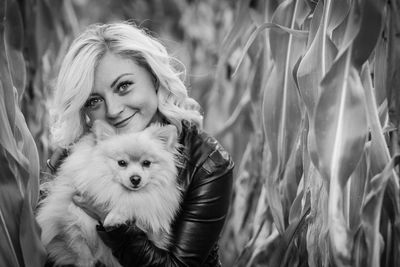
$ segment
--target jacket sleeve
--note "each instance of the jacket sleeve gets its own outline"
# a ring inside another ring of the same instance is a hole
[[[221,161],[214,160],[210,156],[203,164],[202,168],[198,168],[188,188],[183,201],[181,211],[177,218],[173,227],[173,235],[172,244],[168,251],[160,249],[147,239],[146,235],[140,231],[118,228],[108,232],[103,229],[98,229],[99,234],[102,239],[112,250],[114,255],[120,262],[124,266],[199,266],[206,260],[208,255],[218,240],[225,221],[229,206],[231,196],[232,184],[232,176],[233,162],[230,160],[224,160],[221,166]]]

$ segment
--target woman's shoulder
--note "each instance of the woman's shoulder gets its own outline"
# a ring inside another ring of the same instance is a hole
[[[212,166],[224,166],[233,165],[233,163],[230,155],[216,139],[211,135],[205,131],[201,129],[194,124],[187,121],[182,121],[182,132],[180,138],[180,142],[184,148],[184,154],[193,165],[197,166],[203,165],[205,161],[212,161]]]

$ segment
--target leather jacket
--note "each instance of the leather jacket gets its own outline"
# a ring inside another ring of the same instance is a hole
[[[179,169],[178,181],[183,189],[183,199],[180,211],[177,215],[172,226],[172,232],[171,245],[168,251],[160,249],[153,244],[141,230],[131,226],[121,226],[115,229],[105,229],[102,225],[98,225],[97,230],[101,238],[112,250],[114,255],[120,262],[122,266],[161,266],[165,267],[172,266],[221,266],[218,254],[218,240],[226,219],[231,198],[233,180],[232,173],[234,164],[230,156],[215,139],[185,120],[182,124],[182,131],[178,141],[182,146],[182,153],[184,160],[183,167]]]

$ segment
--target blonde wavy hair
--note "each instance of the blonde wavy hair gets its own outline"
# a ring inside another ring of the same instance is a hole
[[[156,81],[158,100],[158,110],[168,122],[176,126],[181,133],[181,122],[185,119],[201,128],[203,118],[200,112],[199,104],[193,99],[189,97],[183,79],[185,74],[183,63],[169,55],[164,45],[141,29],[128,22],[108,24],[95,24],[90,26],[79,36],[72,43],[63,61],[57,78],[52,108],[50,113],[51,117],[51,126],[52,143],[56,146],[67,147],[77,141],[87,130],[86,124],[82,109],[93,89],[95,70],[101,58],[108,52],[132,59],[139,65],[146,68],[154,77]],[[183,71],[179,71],[177,67],[181,67]]]

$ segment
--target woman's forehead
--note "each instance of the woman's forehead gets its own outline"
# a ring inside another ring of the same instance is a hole
[[[129,58],[125,58],[119,55],[111,53],[107,53],[100,59],[99,63],[96,68],[94,75],[94,90],[101,88],[113,88],[120,79],[127,78],[137,77],[145,74],[145,70],[141,67],[133,60]]]

